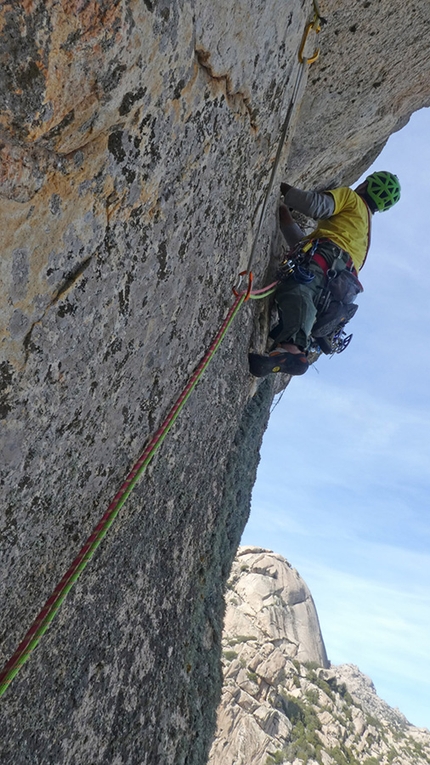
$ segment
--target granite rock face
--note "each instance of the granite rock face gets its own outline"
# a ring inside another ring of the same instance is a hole
[[[327,658],[315,608],[306,584],[286,560],[270,551],[258,548],[239,548],[228,583],[223,644],[224,686],[218,716],[217,732],[210,752],[209,765],[368,765],[427,765],[430,761],[430,732],[411,725],[401,713],[379,698],[371,680],[352,665],[331,666]]]
[[[279,132],[292,95],[298,71],[297,49],[312,8],[304,1],[238,0],[234,3],[150,0],[27,0],[3,3],[0,10],[0,208],[2,239],[0,310],[1,472],[1,659],[8,658],[91,531],[150,436],[157,429],[231,306],[231,286],[247,262]],[[272,395],[271,382],[256,387],[247,370],[248,346],[263,348],[267,309],[246,303],[204,377],[123,512],[43,640],[1,701],[2,763],[71,763],[199,765],[206,759],[221,682],[219,663],[224,584],[249,510],[249,499]],[[291,126],[295,144],[284,149],[279,174],[315,185],[341,175],[343,151],[349,180],[412,110],[429,102],[429,61],[422,56],[422,33],[428,21],[428,1],[410,0],[380,23],[385,2],[367,4],[328,2],[323,9],[332,31],[321,34],[321,59],[303,80]],[[335,102],[316,81],[324,67],[330,67],[330,89],[351,100],[348,21],[353,9],[364,14],[368,22],[354,34],[365,67],[370,72],[375,50],[365,48],[374,28],[379,48],[396,41],[396,57],[414,61],[413,72],[397,68],[392,83],[375,88],[367,78],[356,98],[362,121],[344,109],[319,133],[324,100]],[[277,241],[275,191],[271,196],[254,267],[256,282],[262,284]],[[314,122],[307,111],[319,99]],[[337,46],[330,44],[339,22]],[[414,24],[421,34],[412,43]]]
[[[430,8],[426,1],[405,3],[396,9],[397,19],[393,20],[393,5],[382,0],[362,0],[346,3],[341,0],[333,0],[322,5],[322,12],[329,22],[321,35],[322,56],[311,68],[307,87],[301,105],[299,123],[293,139],[288,164],[290,172],[299,173],[304,184],[328,188],[341,184],[352,184],[376,158],[386,142],[387,137],[404,126],[412,112],[424,106],[430,106],[428,83],[430,68],[429,56]],[[421,46],[415,45],[421,39]]]
[[[232,637],[236,640],[238,635],[244,635],[255,641],[273,649],[272,658],[283,655],[305,662],[315,662],[320,666],[329,666],[316,612],[312,597],[307,586],[296,571],[282,557],[264,549],[243,547],[239,550],[232,567],[226,595],[226,612],[224,626],[224,641]]]

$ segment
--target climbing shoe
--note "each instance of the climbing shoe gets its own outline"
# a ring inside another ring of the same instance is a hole
[[[249,355],[249,364],[251,373],[256,377],[263,377],[271,373],[284,373],[292,375],[302,375],[307,371],[309,364],[305,353],[295,354],[288,352],[281,353],[277,352],[267,356],[251,353]]]

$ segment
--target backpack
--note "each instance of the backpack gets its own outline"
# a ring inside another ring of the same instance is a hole
[[[312,329],[312,336],[324,354],[339,353],[346,348],[353,335],[346,337],[344,330],[345,325],[352,319],[358,309],[358,305],[353,302],[358,294],[364,290],[357,277],[347,269],[336,272],[332,270],[327,273],[329,280],[320,297],[317,316]]]

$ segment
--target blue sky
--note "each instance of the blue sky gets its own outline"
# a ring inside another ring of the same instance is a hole
[[[378,694],[392,706],[399,708],[414,725],[430,727],[430,282],[428,229],[430,173],[430,108],[414,114],[407,126],[393,136],[370,170],[390,170],[400,177],[403,198],[391,211],[375,215],[370,255],[360,277],[365,290],[359,297],[360,308],[349,326],[354,335],[349,349],[331,359],[324,357],[304,377],[293,380],[273,413],[264,440],[259,471],[253,495],[251,516],[241,543],[267,547],[285,556],[308,583],[315,600],[329,657],[333,664],[354,663],[373,680]]]

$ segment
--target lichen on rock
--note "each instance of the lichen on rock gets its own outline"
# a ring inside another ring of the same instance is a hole
[[[3,3],[0,12],[0,96],[0,208],[2,239],[0,312],[1,476],[3,493],[0,534],[4,575],[1,584],[1,657],[7,659],[101,516],[107,504],[188,379],[230,307],[232,285],[248,261],[258,214],[299,67],[296,51],[313,8],[302,0],[240,0],[236,3],[150,0],[28,0]],[[1,701],[2,761],[15,764],[28,761],[57,762],[202,764],[209,746],[220,683],[219,657],[224,585],[249,509],[249,499],[272,395],[271,382],[257,386],[248,373],[247,350],[263,348],[267,309],[247,303],[148,472],[43,640]],[[321,34],[321,56],[301,89],[302,111],[295,110],[279,173],[294,182],[326,183],[330,177],[351,179],[391,132],[429,98],[428,60],[410,36],[428,22],[428,0],[409,1],[388,17],[386,2],[367,4],[335,1],[322,10],[329,20],[330,37]],[[395,46],[397,60],[413,60],[412,74],[397,64],[389,93],[366,78],[356,95],[351,95],[348,24],[355,9],[367,22],[354,33],[364,68],[373,75],[375,46],[366,54],[368,38],[378,34],[378,50]],[[254,270],[256,283],[262,286],[268,267],[278,256],[275,190],[262,228]],[[338,108],[342,92],[346,103],[355,98],[354,112]],[[330,95],[323,90],[324,66],[329,71]]]

